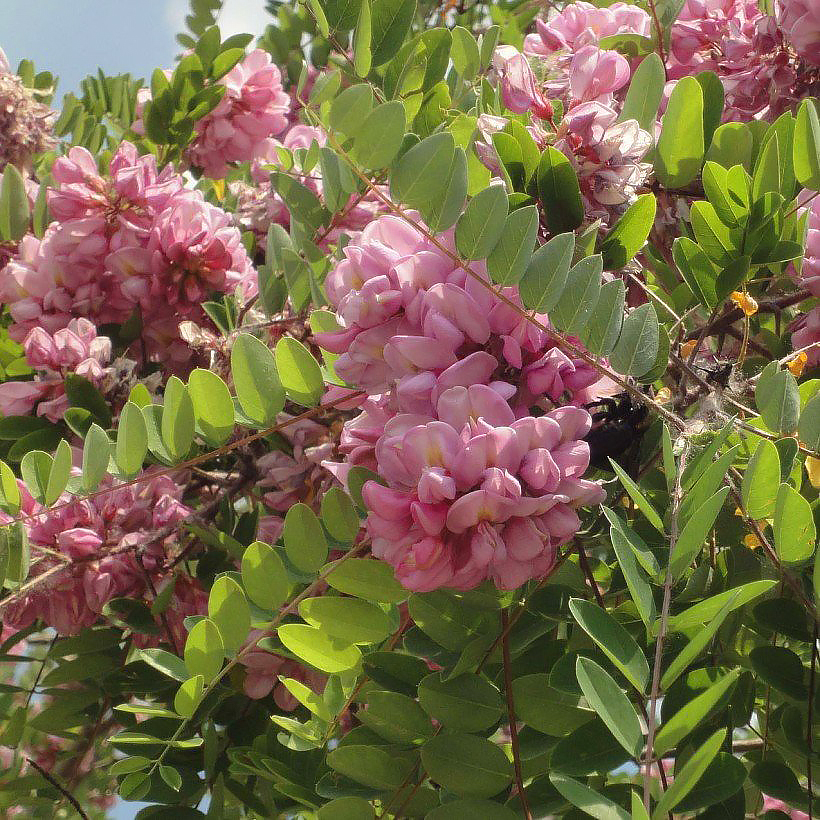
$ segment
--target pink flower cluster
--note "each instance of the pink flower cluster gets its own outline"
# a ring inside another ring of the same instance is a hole
[[[507,108],[517,114],[530,110],[538,118],[552,120],[550,99],[560,99],[565,114],[553,135],[534,122],[529,131],[541,149],[550,141],[573,162],[578,175],[588,214],[591,218],[616,216],[634,197],[636,188],[644,183],[652,166],[641,161],[651,145],[651,137],[632,120],[617,123],[620,101],[629,83],[631,68],[629,61],[616,51],[600,48],[597,42],[604,37],[624,33],[647,36],[651,29],[650,16],[637,7],[619,2],[601,10],[584,1],[571,5],[548,21],[536,20],[537,32],[525,37],[523,55],[508,45],[495,50],[494,67],[500,81],[502,100]],[[494,122],[485,115],[481,123],[484,133],[503,127],[504,122]]]
[[[180,523],[191,512],[181,501],[182,488],[166,475],[159,475],[137,485],[117,486],[112,478],[103,487],[111,490],[88,499],[74,500],[68,495],[63,496],[53,510],[45,508],[35,501],[21,482],[22,513],[33,518],[25,523],[38,573],[47,571],[59,563],[47,553],[39,553],[35,547],[41,546],[64,555],[73,562],[18,598],[4,610],[4,623],[20,630],[38,619],[62,634],[74,634],[96,622],[105,604],[115,597],[142,597],[150,588],[149,581],[160,582],[165,572],[167,539],[150,540],[156,530]],[[185,587],[193,581],[181,578],[174,591],[176,603],[169,607],[169,618],[183,644],[185,632],[182,622],[189,605],[196,605],[197,594]],[[8,523],[10,517],[0,512],[0,523]]]
[[[40,327],[33,328],[27,335],[23,343],[27,362],[37,374],[34,381],[11,381],[0,384],[0,411],[4,416],[27,415],[36,410],[36,414],[58,422],[68,405],[64,384],[66,374],[73,373],[84,377],[95,385],[99,385],[106,373],[105,367],[111,359],[111,340],[107,337],[99,336],[93,323],[82,317],[70,321],[68,326],[52,334]]]
[[[367,522],[374,554],[387,560],[408,589],[427,590],[442,586],[469,588],[488,578],[506,588],[547,573],[558,545],[566,542],[580,526],[573,507],[602,500],[601,487],[579,478],[588,466],[588,446],[580,440],[589,428],[589,415],[581,407],[560,408],[567,401],[583,402],[598,377],[594,368],[561,352],[544,333],[453,262],[451,233],[433,242],[401,218],[382,215],[344,248],[344,258],[329,274],[324,285],[344,329],[316,336],[320,346],[340,354],[334,365],[341,378],[371,394],[360,415],[344,425],[339,450],[347,455],[346,466],[328,465],[341,479],[354,463],[376,468],[389,486],[367,483],[365,496],[371,511]],[[519,299],[515,287],[502,291],[513,302]]]
[[[282,133],[289,124],[290,96],[283,90],[280,69],[271,62],[270,55],[262,49],[256,49],[249,54],[218,82],[226,88],[225,93],[216,108],[196,123],[196,136],[188,154],[191,164],[202,169],[208,177],[223,178],[230,166],[237,163],[249,162],[265,154],[269,146],[269,139]]]
[[[97,324],[121,323],[136,313],[142,322],[141,339],[134,345],[140,356],[146,351],[151,359],[167,362],[174,368],[185,368],[193,354],[178,334],[181,319],[206,320],[200,303],[209,293],[229,293],[241,286],[246,296],[256,292],[256,274],[229,215],[204,200],[199,192],[186,189],[182,177],[169,166],[159,172],[153,156],[139,156],[133,144],[122,142],[110,163],[107,177],[100,174],[94,159],[83,147],[75,147],[53,164],[54,189],[49,190],[49,207],[54,220],[41,240],[30,234],[22,239],[18,254],[0,271],[0,297],[8,306],[13,321],[8,333],[21,342],[35,326],[53,333],[69,326],[73,318],[84,317]]]
[[[786,33],[787,39],[800,57],[814,66],[820,66],[820,6],[813,0],[779,0],[777,17],[781,26]]]

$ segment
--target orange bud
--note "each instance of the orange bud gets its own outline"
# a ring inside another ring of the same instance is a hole
[[[820,459],[809,455],[806,459],[805,464],[806,469],[810,482],[815,489],[820,489]]]
[[[697,346],[697,340],[693,340],[688,341],[681,345],[680,352],[681,356],[684,360],[688,360],[691,356]]]
[[[807,362],[807,355],[804,351],[796,356],[787,363],[787,367],[795,378],[799,378],[802,374]]]
[[[671,401],[673,397],[671,390],[667,387],[662,387],[658,392],[655,398],[658,403],[665,404]]]
[[[762,543],[755,534],[747,534],[743,539],[744,544],[751,549],[755,549],[761,547]]]
[[[731,294],[731,299],[737,306],[741,308],[744,314],[749,317],[755,314],[758,310],[758,304],[754,299],[745,292],[736,291]]]

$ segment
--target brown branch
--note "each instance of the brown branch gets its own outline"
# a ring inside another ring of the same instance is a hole
[[[501,642],[502,650],[506,704],[507,704],[508,719],[517,793],[521,804],[525,820],[532,820],[532,816],[524,790],[518,734],[512,687],[511,664],[507,631],[509,624],[509,619],[506,610],[501,609],[501,625],[503,637]]]
[[[27,763],[40,773],[42,777],[62,794],[83,820],[89,820],[88,816],[74,796],[63,786],[47,771],[40,765],[30,758],[26,757]]]

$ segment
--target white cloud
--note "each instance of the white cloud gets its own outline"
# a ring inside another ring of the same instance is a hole
[[[261,35],[266,27],[273,20],[265,10],[265,0],[225,0],[217,21],[223,38],[239,33],[251,33],[256,37]],[[167,0],[165,15],[168,25],[175,32],[185,31],[185,17],[189,12],[189,5],[188,0]]]

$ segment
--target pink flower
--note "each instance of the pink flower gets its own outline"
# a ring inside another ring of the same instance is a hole
[[[816,66],[820,64],[820,7],[812,0],[780,0],[777,16],[788,40],[802,58]]]
[[[501,46],[495,49],[493,57],[493,66],[502,83],[502,99],[506,108],[515,113],[522,113],[531,110],[542,119],[551,120],[553,113],[551,104],[537,85],[534,75],[526,57],[511,46]]]
[[[227,89],[216,108],[196,124],[197,135],[189,153],[190,161],[202,169],[208,177],[222,178],[231,164],[253,161],[264,151],[268,138],[279,135],[287,127],[290,98],[283,88],[279,68],[272,64],[269,53],[261,49],[255,49],[218,82]]]

